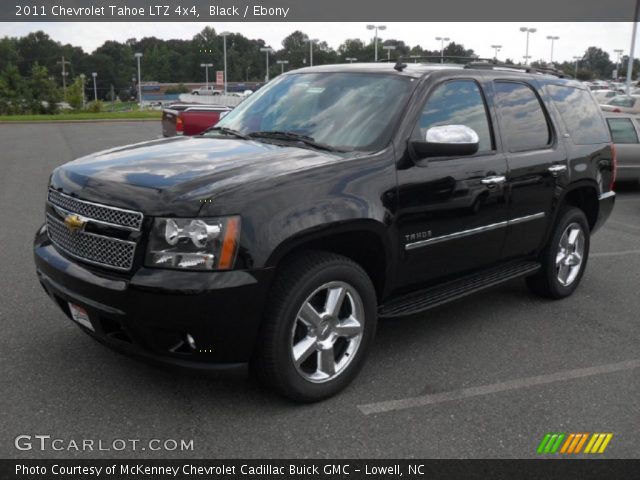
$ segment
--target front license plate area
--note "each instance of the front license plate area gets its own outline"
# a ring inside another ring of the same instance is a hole
[[[87,311],[83,308],[77,305],[70,303],[68,303],[72,319],[79,324],[87,328],[92,331],[96,331],[95,330],[91,322]]]

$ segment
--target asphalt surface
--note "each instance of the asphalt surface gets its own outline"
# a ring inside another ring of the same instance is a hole
[[[145,364],[108,350],[84,334],[54,306],[37,283],[31,252],[32,237],[42,222],[48,175],[56,165],[99,149],[158,137],[159,123],[139,123],[0,126],[0,292],[0,458],[133,458],[234,458],[317,457],[388,458],[392,457],[453,458],[535,457],[538,444],[546,432],[610,432],[614,435],[603,457],[640,458],[640,331],[638,327],[640,306],[640,189],[632,187],[621,188],[612,218],[592,239],[592,254],[582,285],[572,297],[556,303],[535,298],[520,280],[412,318],[381,322],[376,342],[364,369],[348,390],[321,404],[295,405],[263,390],[243,374],[181,374]],[[68,441],[103,440],[103,448],[116,439],[193,439],[193,451],[154,452],[147,449],[94,452],[17,450],[13,443],[17,435],[48,435]]]

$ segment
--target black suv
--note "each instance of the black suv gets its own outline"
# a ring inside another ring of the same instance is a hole
[[[357,374],[372,343],[378,318],[410,315],[521,276],[534,292],[556,300],[571,295],[581,280],[587,261],[591,234],[607,219],[614,205],[615,152],[598,105],[583,84],[554,75],[476,63],[467,66],[387,63],[311,67],[281,75],[250,97],[202,136],[159,140],[104,151],[57,167],[50,178],[45,224],[36,234],[34,250],[37,274],[48,295],[88,333],[104,344],[157,361],[196,368],[219,368],[247,364],[263,382],[294,400],[313,401],[328,397],[345,387]]]

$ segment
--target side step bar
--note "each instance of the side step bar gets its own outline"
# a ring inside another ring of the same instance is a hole
[[[480,291],[523,276],[528,276],[537,272],[541,267],[540,262],[530,261],[512,263],[473,274],[432,287],[421,291],[395,297],[379,307],[379,317],[395,317],[411,315]]]

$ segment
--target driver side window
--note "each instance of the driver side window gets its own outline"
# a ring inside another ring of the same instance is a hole
[[[456,80],[447,82],[437,87],[428,98],[423,108],[418,125],[414,132],[414,138],[425,139],[427,130],[433,126],[446,125],[464,125],[471,128],[479,135],[479,152],[487,152],[493,150],[493,142],[485,103],[478,84],[471,80]]]

